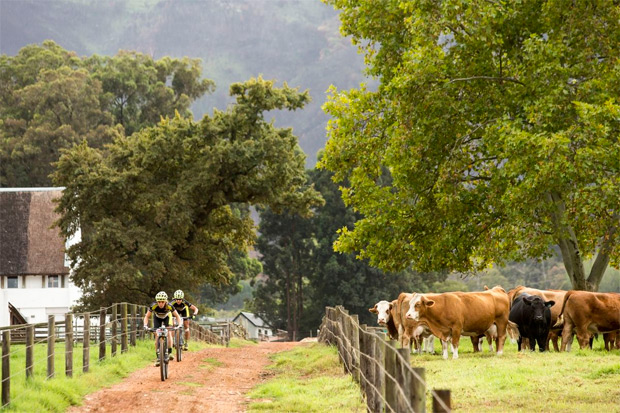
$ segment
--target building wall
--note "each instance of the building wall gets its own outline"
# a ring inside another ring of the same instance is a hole
[[[47,288],[47,281],[44,276],[18,276],[18,288],[7,288],[6,278],[0,289],[0,305],[3,311],[0,311],[0,326],[8,326],[10,322],[8,307],[9,302],[18,309],[28,322],[33,323],[47,322],[48,316],[52,314],[56,316],[57,321],[64,320],[64,314],[70,311],[71,306],[75,305],[81,296],[81,290],[71,283],[67,275],[65,281],[65,288]],[[42,286],[45,279],[45,287]]]

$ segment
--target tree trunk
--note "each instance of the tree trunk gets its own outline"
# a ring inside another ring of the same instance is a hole
[[[562,254],[562,258],[573,289],[577,290],[594,291],[598,291],[600,283],[609,264],[610,259],[609,254],[612,250],[614,245],[614,237],[618,227],[618,220],[620,215],[616,214],[610,227],[602,240],[588,278],[585,277],[585,271],[576,236],[573,229],[565,220],[565,205],[559,194],[555,193],[549,193],[546,198],[553,204],[555,212],[552,213],[552,220],[555,227],[557,242]]]
[[[615,214],[614,217],[612,226],[610,227],[600,243],[600,247],[590,272],[587,282],[589,291],[598,291],[601,281],[610,261],[609,253],[613,250],[615,234],[618,227],[619,214]]]
[[[573,229],[565,220],[565,205],[559,194],[555,193],[547,193],[547,200],[553,205],[553,211],[551,216],[555,231],[557,244],[560,248],[565,268],[574,290],[587,290],[587,285],[585,275],[585,271],[576,236]]]

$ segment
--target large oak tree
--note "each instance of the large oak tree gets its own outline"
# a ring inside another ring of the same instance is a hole
[[[254,223],[248,211],[247,205],[268,206],[277,211],[289,209],[306,216],[321,198],[313,188],[307,185],[304,168],[305,158],[291,129],[277,127],[263,118],[266,111],[301,109],[309,99],[308,92],[300,92],[285,85],[281,88],[274,87],[273,83],[259,78],[231,85],[230,92],[237,102],[225,111],[216,111],[199,122],[178,115],[128,137],[120,136],[103,150],[90,147],[85,143],[63,152],[54,175],[54,183],[65,187],[58,207],[61,217],[58,224],[65,236],[71,236],[81,228],[82,241],[69,249],[67,254],[77,263],[72,280],[84,291],[83,304],[90,306],[122,301],[148,300],[159,290],[173,291],[181,286],[193,290],[203,284],[225,285],[233,276],[227,263],[235,251],[244,250],[255,239]]]
[[[338,251],[355,251],[375,265],[393,270],[411,266],[422,271],[446,269],[467,272],[514,260],[548,257],[554,244],[559,246],[568,276],[574,289],[597,290],[607,266],[619,264],[620,170],[620,106],[617,101],[620,90],[620,8],[615,1],[539,1],[517,2],[470,0],[421,1],[325,0],[341,11],[342,33],[351,36],[365,54],[369,73],[381,80],[377,90],[333,91],[325,109],[332,117],[326,151],[321,166],[335,172],[335,180],[343,182],[342,193],[346,203],[364,216],[351,227],[343,228],[335,246]],[[583,260],[593,258],[591,273],[585,274]]]

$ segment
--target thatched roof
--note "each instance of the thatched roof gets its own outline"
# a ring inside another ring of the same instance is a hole
[[[64,265],[65,240],[61,236],[57,227],[52,227],[58,216],[54,211],[55,205],[52,200],[60,197],[62,188],[0,188],[0,275],[36,275],[69,274],[69,268]]]

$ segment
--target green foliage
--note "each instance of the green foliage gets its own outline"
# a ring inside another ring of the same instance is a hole
[[[228,261],[234,250],[245,250],[255,237],[254,226],[247,207],[239,208],[234,205],[243,204],[281,209],[286,207],[306,216],[320,199],[318,193],[305,184],[304,157],[291,130],[275,127],[263,119],[263,112],[279,109],[301,109],[309,96],[285,85],[277,89],[272,82],[259,78],[231,86],[231,94],[238,101],[225,112],[218,111],[198,123],[177,114],[173,119],[164,119],[154,127],[145,129],[128,138],[120,137],[102,151],[89,147],[84,143],[64,152],[53,176],[55,184],[66,187],[57,207],[62,216],[58,223],[64,236],[72,236],[80,227],[83,241],[67,250],[70,257],[76,263],[73,281],[84,291],[83,304],[97,306],[120,301],[151,300],[157,291],[193,290],[206,283],[216,285],[227,284],[233,277]]]
[[[86,140],[91,147],[100,148],[118,138],[155,124],[164,116],[174,116],[175,111],[190,117],[189,104],[213,89],[213,81],[201,79],[201,66],[199,60],[186,58],[180,59],[163,58],[157,61],[141,53],[122,51],[113,57],[99,57],[79,58],[72,52],[66,51],[52,41],[46,41],[41,45],[26,46],[14,57],[0,56],[0,185],[30,187],[51,185],[50,175],[62,149],[67,149]]]
[[[619,236],[620,151],[617,98],[619,65],[620,7],[613,3],[515,2],[462,1],[425,2],[325,0],[341,12],[342,32],[353,37],[365,54],[369,73],[381,80],[376,92],[361,87],[350,91],[333,90],[323,109],[333,117],[328,127],[329,140],[320,166],[333,171],[342,188],[344,202],[362,215],[353,228],[343,227],[335,249],[345,252],[357,251],[359,256],[384,269],[397,270],[412,266],[419,271],[452,270],[467,273],[512,261],[550,257],[553,243],[559,247],[573,288],[597,290],[608,263],[618,267],[620,260]],[[587,281],[582,259],[596,258]]]

